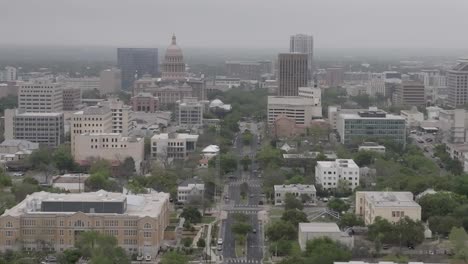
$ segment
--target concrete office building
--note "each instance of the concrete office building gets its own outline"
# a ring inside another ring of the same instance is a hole
[[[139,79],[145,75],[149,75],[155,77],[159,75],[159,67],[158,48],[117,48],[117,55],[118,67],[121,71],[121,89],[128,90],[132,89],[134,81]]]
[[[203,112],[205,105],[201,102],[196,99],[198,98],[187,97],[178,102],[178,112],[177,119],[179,127],[187,128],[189,129],[193,127],[197,128],[203,126]]]
[[[354,190],[359,184],[359,173],[360,169],[355,162],[351,159],[337,159],[334,161],[318,161],[315,170],[315,176],[317,184],[321,184],[323,189],[327,190],[331,190],[336,189],[341,181],[345,182],[349,189]]]
[[[448,105],[456,109],[458,106],[462,106],[468,103],[468,58],[464,58],[459,60],[458,59],[458,64],[450,70],[447,73],[448,101]]]
[[[131,103],[132,109],[133,111],[144,112],[153,113],[159,110],[159,98],[155,96],[154,96],[150,93],[143,93],[143,92],[136,95],[131,98]]]
[[[308,65],[309,77],[310,79],[313,75],[314,68],[313,59],[313,37],[312,35],[300,34],[295,34],[297,35],[292,35],[290,38],[290,52],[302,53],[307,54]]]
[[[53,82],[49,80],[36,80],[31,82],[23,82],[19,83],[18,102],[18,108],[29,112],[41,113],[52,112],[50,113],[63,111],[63,84]]]
[[[126,195],[119,193],[112,193],[101,190],[96,192],[80,193],[59,193],[37,192],[29,195],[21,202],[12,208],[6,210],[0,218],[0,250],[4,252],[8,250],[20,250],[44,252],[52,251],[61,252],[75,246],[75,242],[84,231],[97,231],[101,233],[114,236],[117,240],[117,244],[129,254],[135,254],[151,258],[155,257],[163,243],[165,229],[169,224],[169,194],[160,192],[152,191],[146,194],[132,195]]]
[[[112,116],[112,130],[109,132],[115,133],[119,133],[123,136],[128,136],[133,128],[132,123],[130,122],[132,114],[131,106],[126,105],[119,99],[115,98],[111,98],[107,100],[97,104],[106,108],[110,109]]]
[[[181,133],[165,133],[154,135],[151,139],[151,154],[152,158],[164,160],[173,159],[187,159],[188,154],[196,150],[196,144],[199,136]]]
[[[356,194],[356,201],[355,214],[359,216],[363,217],[365,224],[368,225],[373,224],[376,217],[380,217],[394,223],[398,221],[406,216],[416,221],[421,220],[421,206],[414,201],[413,193],[409,192],[372,192],[358,191]]]
[[[64,83],[66,87],[71,87],[78,88],[82,91],[91,90],[100,90],[100,78],[96,77],[82,77],[80,78],[65,78],[61,80],[60,81]]]
[[[388,139],[402,145],[406,145],[406,129],[405,120],[403,117],[390,114],[372,107],[368,110],[355,113],[342,113],[338,115],[337,122],[337,130],[341,142],[346,145],[353,144],[358,144],[367,141],[371,141],[377,139]]]
[[[141,165],[144,159],[144,138],[129,137],[125,137],[120,133],[86,133],[75,136],[75,146],[73,154],[75,161],[79,164],[86,164],[90,158],[95,158],[104,159],[113,162],[121,163],[128,157],[132,157],[135,163],[135,167],[138,174],[141,168]]]
[[[176,36],[173,34],[171,44],[166,50],[164,61],[162,65],[162,79],[168,81],[185,81],[187,77],[186,66],[184,61],[182,49],[178,46],[176,40]]]
[[[6,83],[0,83],[0,98],[2,98],[10,96],[18,96],[18,93],[19,87],[17,83],[18,82],[10,82]]]
[[[112,132],[112,113],[108,107],[102,106],[96,105],[98,106],[91,106],[84,109],[76,112],[72,115],[70,123],[71,149],[71,153],[74,153],[76,144],[75,139],[77,136],[86,133],[108,133]]]
[[[306,87],[308,82],[308,54],[298,53],[281,53],[278,57],[278,77],[279,83],[278,96],[298,96],[298,87]]]
[[[77,110],[82,106],[81,99],[81,89],[72,87],[68,87],[63,89],[63,110],[66,111],[70,111]]]
[[[17,79],[17,70],[15,67],[7,66],[3,69],[5,70],[0,70],[0,81],[5,82],[15,82]]]
[[[426,102],[425,87],[423,83],[415,81],[403,81],[397,88],[396,95],[397,101],[397,105],[410,106],[425,106]]]
[[[121,90],[122,80],[122,74],[121,70],[113,68],[112,69],[108,69],[101,71],[99,80],[100,78],[99,90],[102,96],[103,95],[112,94],[116,93]]]
[[[285,199],[287,194],[292,194],[298,199],[302,201],[307,204],[315,204],[317,199],[316,194],[316,189],[314,185],[292,184],[290,185],[274,185],[274,201],[275,205],[282,205],[285,203]]]
[[[410,110],[402,110],[401,109],[400,114],[405,120],[405,124],[407,128],[415,128],[420,126],[421,122],[425,121],[424,120],[424,115],[423,113],[418,111],[416,107],[414,107]]]
[[[6,140],[16,139],[19,140],[25,140],[42,145],[52,147],[56,147],[64,142],[64,118],[63,113],[45,113],[25,112],[24,110],[14,109],[5,109],[5,133],[4,135]]]
[[[315,239],[320,238],[326,237],[331,239],[352,249],[354,245],[354,238],[346,233],[341,231],[336,223],[310,222],[312,223],[299,223],[298,232],[298,239],[300,247],[302,251],[306,250],[307,241]]]
[[[351,114],[360,112],[361,111],[365,111],[369,109],[342,109],[341,106],[329,106],[328,109],[328,119],[330,126],[330,127],[332,130],[336,130],[337,129],[337,125],[338,115],[340,114],[347,113],[351,113]]]
[[[315,106],[313,101],[307,98],[296,96],[268,96],[268,102],[267,106],[268,124],[273,125],[277,117],[281,115],[294,119],[297,125],[302,125],[306,127],[310,126],[311,122],[314,117],[321,117],[321,106]]]
[[[467,112],[463,109],[446,110],[442,109],[439,112],[439,124],[440,132],[443,138],[442,141],[450,143],[465,143],[466,139],[466,128],[468,124]]]

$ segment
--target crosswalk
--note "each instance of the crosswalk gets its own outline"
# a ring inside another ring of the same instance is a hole
[[[230,264],[242,263],[249,264],[260,264],[262,261],[258,259],[254,259],[240,258],[231,258],[229,259],[224,259],[223,263]]]
[[[252,210],[242,209],[238,208],[238,209],[231,208],[229,211],[232,213],[236,213],[251,214],[256,214],[260,211],[256,210]]]
[[[249,188],[261,188],[262,186],[261,187],[261,182],[257,181],[249,181],[251,182],[247,182]],[[235,186],[239,186],[244,183],[246,183],[246,182],[241,180],[239,180],[235,181],[229,182],[229,184]]]

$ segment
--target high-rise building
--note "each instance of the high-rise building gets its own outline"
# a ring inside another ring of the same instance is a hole
[[[83,232],[90,231],[95,231],[115,237],[117,244],[125,250],[129,255],[134,254],[150,259],[155,258],[163,244],[165,231],[169,223],[170,206],[168,193],[152,191],[148,193],[136,195],[108,192],[101,190],[96,192],[74,193],[62,193],[36,192],[29,195],[21,202],[12,208],[5,211],[0,218],[0,232],[2,236],[0,243],[0,251],[13,250],[21,250],[43,252],[55,251],[60,252],[73,247]]]
[[[464,58],[459,60],[457,65],[447,72],[448,101],[448,105],[456,109],[458,106],[462,106],[468,103],[468,58]]]
[[[121,70],[121,88],[125,90],[130,90],[133,86],[133,82],[138,79],[147,74],[156,77],[159,73],[158,48],[118,48],[117,52],[118,66]]]
[[[6,66],[2,72],[0,69],[0,81],[9,82],[13,82],[17,80],[17,70],[15,67],[7,66]]]
[[[307,65],[308,58],[308,54],[300,53],[281,53],[278,57],[279,78],[279,83],[278,96],[298,96],[298,87],[307,87],[308,77],[308,63]]]
[[[58,113],[26,112],[24,110],[12,109],[5,109],[5,139],[11,139],[26,140],[34,143],[38,143],[45,146],[56,147],[64,142],[64,117],[63,113]]]
[[[401,84],[397,86],[397,105],[414,106],[424,106],[426,102],[425,93],[425,87],[423,83],[415,81],[403,81]]]
[[[122,89],[121,88],[121,70],[113,68],[114,69],[108,69],[101,71],[100,76],[100,87],[99,92],[100,90],[101,95],[112,94],[117,92]]]
[[[20,83],[19,85],[18,100],[18,108],[24,110],[28,112],[61,112],[63,109],[63,84],[53,82],[49,80],[34,80],[36,81]]]
[[[177,44],[175,35],[173,34],[171,44],[166,50],[165,57],[164,61],[162,65],[162,80],[174,81],[178,80],[185,81],[187,77],[186,70],[185,61],[184,63],[183,53],[181,49]]]
[[[297,34],[290,37],[290,52],[304,53],[307,54],[309,77],[312,77],[314,69],[313,60],[313,35]]]

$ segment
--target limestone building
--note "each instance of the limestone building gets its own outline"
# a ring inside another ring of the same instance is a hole
[[[18,109],[24,110],[28,112],[42,113],[51,112],[59,112],[63,111],[63,84],[53,82],[49,80],[36,80],[29,82],[23,82],[19,83],[18,100]]]

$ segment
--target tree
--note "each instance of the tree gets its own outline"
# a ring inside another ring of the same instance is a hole
[[[449,237],[449,239],[452,245],[454,252],[454,259],[462,261],[464,261],[464,263],[468,263],[468,236],[466,232],[463,228],[458,228],[454,227],[451,231]]]
[[[88,232],[81,233],[75,245],[80,251],[81,255],[85,257],[91,258],[91,264],[99,264],[101,263],[106,264],[121,263],[125,264],[130,262],[125,252],[122,248],[117,246],[117,239],[113,236],[106,235],[95,231],[86,231]]]
[[[237,160],[235,156],[230,153],[225,153],[227,154],[221,154],[220,158],[220,162],[221,170],[224,174],[226,174],[230,172],[234,172],[237,168]],[[211,159],[209,162],[209,167],[211,168],[215,168],[216,166],[216,159]]]
[[[367,151],[359,151],[354,157],[354,159],[353,159],[359,167],[362,167],[371,165],[376,154],[375,152]]]
[[[37,185],[26,182],[21,182],[23,183],[15,183],[12,187],[11,192],[14,194],[16,202],[19,202],[25,199],[27,195],[40,191],[40,187]]]
[[[71,154],[71,150],[69,146],[64,145],[60,145],[53,153],[52,156],[52,160],[56,167],[61,171],[74,171],[77,167]]]
[[[369,230],[368,232],[368,236],[370,240],[375,241],[378,237],[381,242],[388,243],[396,245],[416,245],[421,243],[424,239],[424,228],[423,224],[419,221],[415,221],[406,216],[394,224],[390,223],[385,219],[378,217],[374,220],[374,223],[368,226]]]
[[[269,145],[265,145],[260,151],[257,155],[257,159],[262,167],[263,168],[267,167],[270,164],[274,164],[277,166],[281,166],[282,162],[282,158],[281,151],[278,149],[274,148]]]
[[[363,219],[362,219],[358,217],[353,213],[344,213],[346,214],[342,214],[338,223],[339,227],[341,228],[359,226],[365,226]]]
[[[307,241],[306,245],[305,256],[308,259],[309,263],[332,264],[336,261],[349,261],[352,256],[351,251],[345,246],[334,241],[327,237],[323,237]]]
[[[448,235],[454,226],[455,227],[460,227],[462,224],[462,218],[456,218],[452,216],[432,216],[428,218],[429,228],[434,234],[438,234],[444,236],[444,237]]]
[[[342,212],[346,212],[349,208],[349,204],[348,204],[342,200],[338,198],[333,198],[328,202],[327,207],[330,209],[340,213]]]
[[[5,174],[4,170],[1,167],[0,170],[0,188],[11,186],[12,186],[12,182],[11,177]]]
[[[252,227],[250,224],[242,222],[236,222],[232,225],[231,229],[233,233],[237,235],[244,236],[249,233],[252,229]]]
[[[292,223],[280,220],[279,221],[275,221],[268,225],[265,234],[271,241],[277,241],[282,239],[287,240],[295,240],[297,236],[297,229]]]
[[[287,193],[285,197],[285,210],[287,211],[296,209],[301,210],[303,209],[303,205],[301,201],[295,197],[292,193]]]
[[[184,209],[180,216],[181,217],[185,218],[185,220],[193,224],[196,224],[201,222],[202,218],[202,216],[200,212],[197,208],[193,207],[186,207],[188,208],[184,208]]]
[[[119,165],[119,171],[118,169],[119,178],[123,179],[127,179],[127,180],[132,177],[135,173],[136,172],[135,163],[134,159],[131,157],[126,157],[123,162]]]
[[[418,202],[422,209],[422,220],[425,221],[432,216],[443,216],[447,215],[455,210],[459,206],[463,203],[466,203],[466,197],[458,195],[453,193],[445,192],[437,192],[439,193],[424,195]]]
[[[249,130],[245,130],[245,131],[242,135],[242,141],[244,145],[250,145],[253,139],[253,135],[252,134]]]
[[[47,148],[41,147],[38,149],[34,150],[28,158],[29,163],[31,164],[34,169],[40,169],[52,163],[51,155],[50,154],[50,150]]]
[[[297,227],[299,224],[300,223],[304,223],[308,222],[307,215],[303,212],[299,210],[295,209],[291,210],[288,210],[284,212],[281,218],[281,220],[292,223],[293,225]]]
[[[188,258],[183,254],[179,252],[173,251],[172,251],[164,254],[161,261],[161,264],[188,264]]]
[[[203,238],[199,238],[199,240],[197,242],[197,247],[202,248],[204,248],[206,245],[205,239]]]
[[[75,263],[79,260],[81,256],[81,252],[77,249],[70,248],[63,251],[63,253],[58,256],[58,263],[68,264],[69,263]]]

